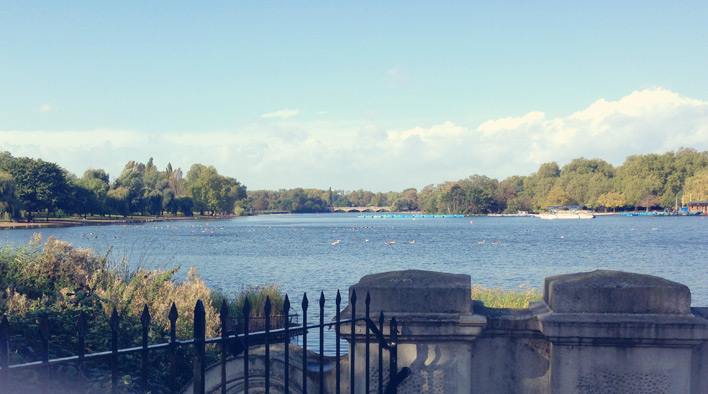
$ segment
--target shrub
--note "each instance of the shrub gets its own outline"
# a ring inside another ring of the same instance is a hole
[[[219,307],[225,301],[233,317],[241,313],[246,299],[251,303],[252,331],[263,329],[257,319],[262,318],[266,297],[270,297],[274,316],[282,314],[284,297],[276,284],[245,287],[236,298],[225,297],[220,291],[210,290],[192,266],[184,282],[178,282],[173,279],[180,267],[169,270],[148,270],[141,268],[130,272],[126,260],[109,263],[107,253],[101,258],[89,249],[74,248],[71,244],[49,237],[43,245],[41,235],[35,235],[28,245],[17,247],[8,244],[0,248],[0,315],[7,314],[11,327],[11,360],[12,364],[39,360],[40,339],[39,324],[43,316],[48,316],[51,328],[50,359],[77,354],[76,323],[80,312],[84,312],[90,324],[86,339],[86,352],[98,352],[110,349],[110,330],[108,320],[114,306],[120,315],[119,347],[139,346],[142,325],[139,319],[146,304],[151,315],[150,343],[167,341],[169,334],[169,311],[174,301],[179,315],[176,327],[178,339],[192,338],[194,309],[197,300],[203,300],[206,314],[206,337],[217,337],[220,333]],[[139,359],[135,356],[125,356],[120,362],[122,388],[130,392],[139,375]],[[157,392],[168,391],[167,358],[155,356],[155,360],[151,362],[155,377],[151,378],[153,387]],[[91,381],[88,391],[103,391],[109,383],[108,365],[99,363],[86,371]],[[180,348],[178,352],[178,384],[183,385],[191,376],[191,349]],[[69,382],[76,373],[75,369],[59,371],[57,379]],[[215,346],[208,346],[207,364],[218,360]],[[273,328],[283,325],[275,318]],[[60,370],[74,367],[60,366]]]
[[[529,287],[526,285],[519,286],[519,290],[504,290],[500,288],[486,288],[480,285],[472,285],[472,299],[482,301],[486,307],[495,308],[514,308],[519,309],[528,307],[530,302],[539,301],[542,299],[542,293],[537,289]]]
[[[242,332],[244,324],[244,316],[243,309],[247,299],[251,309],[249,321],[249,331],[253,332],[265,329],[265,307],[266,299],[270,297],[271,307],[271,328],[278,328],[284,325],[283,317],[284,313],[283,309],[284,301],[284,296],[277,284],[273,283],[268,285],[243,287],[239,293],[235,298],[233,308],[238,322],[239,332]]]

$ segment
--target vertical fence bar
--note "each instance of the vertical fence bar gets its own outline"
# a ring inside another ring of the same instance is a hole
[[[264,308],[265,320],[265,337],[264,341],[265,351],[265,394],[270,394],[270,323],[271,307],[272,309],[270,298],[271,297],[267,296]]]
[[[225,299],[223,299],[220,310],[221,332],[222,337],[221,346],[221,393],[226,394],[226,369],[227,347],[227,333],[228,329],[227,325],[228,321],[228,307]]]
[[[356,342],[355,329],[356,325],[355,321],[356,317],[356,304],[357,298],[355,290],[352,290],[352,295],[350,299],[350,303],[352,306],[351,324],[350,361],[350,393],[353,394],[355,393],[355,361],[356,359],[355,354]]]
[[[117,358],[118,360],[118,340],[119,320],[119,316],[115,307],[114,306],[111,316],[110,320],[111,336],[111,352],[112,352],[110,360],[111,370],[111,389],[112,393],[117,393],[118,377]]]
[[[49,340],[50,334],[49,319],[47,314],[43,313],[40,319],[40,323],[41,351],[42,363],[48,363],[49,357]],[[46,366],[41,369],[45,372],[41,378],[41,382],[42,392],[47,393],[49,392],[49,366]]]
[[[243,312],[244,346],[245,344],[244,355],[244,359],[243,363],[244,367],[244,393],[247,394],[249,390],[249,321],[250,317],[251,307],[250,302],[246,296],[242,312]]]
[[[289,326],[289,317],[290,303],[288,295],[286,293],[283,305],[284,327],[284,357],[285,361],[284,374],[284,380],[285,386],[284,388],[285,394],[289,394],[289,370],[290,366],[289,351],[289,343],[290,339]]]
[[[390,393],[393,394],[397,393],[398,378],[397,363],[397,322],[394,316],[390,322],[390,342],[391,349],[389,350],[390,362],[390,371],[389,384],[391,388]]]
[[[324,314],[325,296],[322,290],[319,305],[320,305],[319,312],[320,313],[319,320],[319,333],[320,335],[319,342],[319,393],[322,394],[324,393]]]
[[[169,375],[170,379],[169,384],[171,392],[175,394],[178,390],[178,385],[176,380],[177,360],[176,352],[177,348],[176,337],[176,321],[178,317],[178,312],[175,303],[173,302],[168,316],[170,323],[170,341],[168,349],[169,357]]]
[[[378,390],[379,394],[383,394],[383,346],[379,340],[378,342]],[[382,336],[383,335],[384,321],[384,315],[382,310],[379,317],[379,330]]]
[[[341,299],[341,295],[338,289],[335,300],[336,312],[335,317],[336,321],[335,328],[335,335],[336,341],[335,345],[336,351],[336,367],[335,365],[336,373],[335,381],[336,385],[336,394],[340,394],[341,382],[341,366],[339,361],[340,355],[340,339],[341,317],[340,313]]]
[[[205,336],[205,309],[201,300],[198,300],[194,309],[194,320],[193,324],[194,334],[194,364],[193,387],[193,394],[204,394],[205,390]]]
[[[0,325],[0,381],[3,387],[9,387],[9,370],[9,323],[7,317],[3,316]]]
[[[367,291],[367,295],[365,299],[365,316],[366,320],[365,329],[366,352],[365,365],[365,373],[366,377],[365,384],[365,393],[368,394],[370,393],[370,336],[370,331],[368,325],[369,320],[370,322],[370,302],[371,300],[369,291]]]
[[[141,315],[142,331],[142,340],[141,363],[141,384],[143,392],[146,393],[149,391],[148,376],[148,339],[149,327],[151,319],[147,304],[146,304]]]
[[[302,392],[307,394],[307,310],[309,304],[306,291],[303,296],[302,304],[301,304],[303,312],[303,342],[302,365]]]
[[[78,360],[77,365],[77,388],[79,393],[85,392],[85,379],[84,368],[85,346],[85,338],[88,327],[85,311],[81,311],[78,318],[77,323]]]

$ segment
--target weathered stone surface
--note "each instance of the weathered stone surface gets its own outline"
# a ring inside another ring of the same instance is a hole
[[[691,313],[690,305],[691,297],[689,288],[682,284],[654,276],[617,271],[601,270],[589,272],[552,276],[544,279],[544,300],[554,313],[603,313],[636,314],[686,315]]]
[[[406,313],[422,314],[439,313],[464,313],[469,314],[471,310],[471,279],[469,275],[444,273],[419,270],[404,270],[368,275],[362,278],[357,284],[350,286],[349,295],[351,300],[352,290],[356,290],[358,301],[357,311],[364,311],[364,300],[368,291],[371,297],[370,309],[373,315],[383,310],[387,315]]]

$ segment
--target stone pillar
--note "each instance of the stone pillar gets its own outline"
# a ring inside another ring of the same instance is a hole
[[[370,311],[373,320],[377,321],[381,310],[385,313],[384,334],[389,337],[389,322],[394,316],[398,323],[398,369],[409,367],[412,373],[399,386],[398,393],[470,393],[472,389],[470,372],[471,366],[471,343],[486,324],[486,318],[471,313],[471,276],[415,270],[408,270],[366,276],[349,289],[350,300],[354,289],[357,295],[356,317],[363,317],[365,309],[364,301],[368,290],[371,297]],[[378,387],[378,353],[375,344],[371,346],[371,370],[365,371],[365,360],[364,325],[359,323],[356,327],[355,361],[356,393],[364,393],[364,375],[369,374],[372,388]],[[384,351],[384,384],[388,383],[388,352]],[[351,339],[351,328],[343,326],[341,331],[347,339]],[[351,316],[351,304],[342,312],[347,318]]]
[[[704,392],[692,386],[692,349],[708,338],[708,326],[707,321],[692,315],[690,305],[690,291],[686,286],[657,277],[623,272],[598,270],[592,272],[553,276],[544,279],[544,300],[533,306],[540,323],[542,333],[551,343],[550,393],[687,393]]]

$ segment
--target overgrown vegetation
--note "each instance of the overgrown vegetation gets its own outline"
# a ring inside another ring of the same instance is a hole
[[[486,288],[480,285],[472,285],[471,299],[482,301],[486,307],[495,308],[516,308],[514,309],[528,308],[530,302],[540,301],[542,298],[542,293],[537,289],[526,286],[520,286],[518,290],[506,290],[499,288]]]
[[[6,245],[0,249],[0,315],[7,315],[10,325],[11,364],[40,360],[41,356],[40,321],[44,315],[49,317],[51,338],[49,352],[49,358],[63,357],[77,354],[77,322],[79,313],[84,312],[89,323],[86,338],[86,353],[92,353],[110,350],[110,329],[108,320],[114,306],[120,315],[119,348],[139,346],[142,326],[140,316],[146,304],[151,314],[149,343],[161,343],[169,340],[169,312],[173,301],[178,311],[176,330],[178,339],[190,339],[193,334],[194,307],[197,300],[203,300],[206,313],[206,337],[220,336],[219,308],[225,300],[233,317],[246,297],[252,300],[253,317],[263,308],[258,300],[270,295],[273,300],[273,314],[281,314],[283,297],[276,285],[250,288],[237,298],[229,297],[218,291],[210,290],[192,267],[184,281],[178,282],[173,278],[180,267],[170,270],[129,270],[125,261],[111,262],[108,255],[98,256],[90,250],[77,248],[68,243],[50,237],[43,243],[40,235],[36,235],[27,246]],[[168,360],[164,354],[153,354],[151,385],[156,393],[168,390]],[[120,357],[121,388],[129,392],[138,389],[134,382],[140,377],[138,357]],[[106,364],[95,363],[86,370],[91,382],[88,391],[103,392],[110,384],[110,378]],[[183,386],[191,377],[191,349],[179,349],[178,362],[178,384]],[[75,381],[76,371],[72,364],[55,371],[59,380],[66,379],[68,386]],[[25,384],[37,383],[37,375],[27,370],[24,375],[16,377]],[[210,348],[207,355],[209,363],[217,359],[216,348]]]

